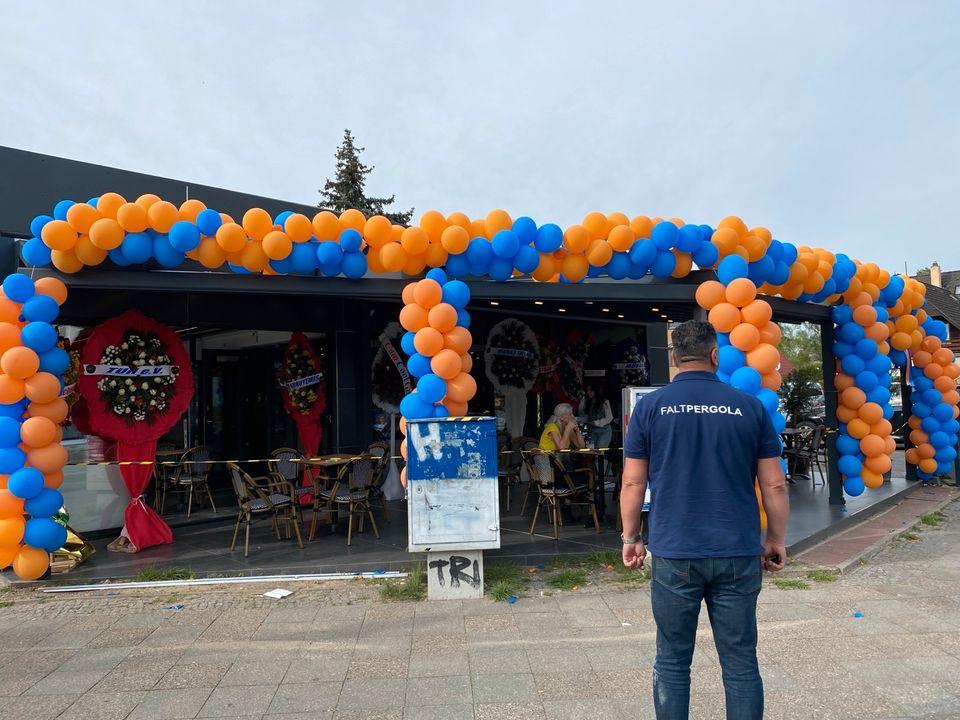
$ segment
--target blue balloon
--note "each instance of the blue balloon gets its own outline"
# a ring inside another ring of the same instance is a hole
[[[51,249],[45,245],[41,239],[37,237],[33,237],[26,241],[21,248],[21,256],[26,264],[36,266],[48,266],[51,262]]]
[[[851,477],[844,480],[843,485],[844,491],[848,496],[856,497],[863,494],[866,487],[861,477]]]
[[[913,378],[913,384],[917,391],[923,392],[932,388],[933,386],[933,381],[922,374],[914,373]]]
[[[877,376],[868,370],[865,370],[855,376],[855,386],[867,393],[875,388],[879,385],[879,383]]]
[[[768,257],[763,257],[759,260],[748,264],[748,276],[758,287],[768,280],[774,270],[775,266],[774,262]]]
[[[861,358],[853,354],[849,354],[841,359],[841,368],[843,372],[854,377],[865,369],[865,363]]]
[[[735,279],[748,277],[748,266],[746,261],[738,255],[730,255],[721,260],[717,268],[717,275],[719,280],[722,284],[727,285]]]
[[[91,205],[92,207],[97,208],[98,206],[99,196],[98,196],[88,199],[87,204]]]
[[[65,199],[58,202],[55,206],[53,212],[53,217],[57,220],[66,221],[69,208],[76,204],[74,201]]]
[[[339,237],[339,243],[342,249],[345,253],[352,252],[356,252],[360,250],[362,241],[362,236],[356,229],[349,228],[342,231]]]
[[[120,267],[125,267],[130,265],[130,264],[123,255],[121,248],[118,247],[108,251],[107,255],[112,263]]]
[[[563,232],[558,225],[552,223],[548,223],[537,229],[537,236],[534,242],[535,248],[539,251],[545,253],[552,253],[561,247],[563,238]]]
[[[35,289],[33,281],[28,277],[21,273],[12,273],[4,278],[2,282],[2,288],[5,296],[9,299],[15,302],[22,303],[34,296]]]
[[[418,352],[414,352],[408,359],[407,364],[407,369],[414,378],[419,378],[431,373],[431,369],[430,358],[423,355]]]
[[[717,339],[718,349],[730,345],[729,333],[717,332]]]
[[[762,379],[758,371],[751,367],[741,367],[731,374],[731,385],[749,394],[754,395],[760,388],[762,383]]]
[[[69,355],[62,349],[57,346],[45,352],[39,353],[40,365],[39,370],[59,376],[63,375],[69,367],[70,362]]]
[[[746,365],[746,353],[731,345],[727,345],[719,348],[719,368],[725,372],[731,374],[742,367]]]
[[[649,266],[636,264],[631,261],[628,276],[631,279],[635,280],[643,278],[647,273],[649,269]]]
[[[333,265],[339,265],[343,258],[344,254],[341,246],[334,242],[327,241],[318,243],[315,249],[315,258],[322,266]],[[301,272],[308,272],[314,270],[313,266],[308,270],[299,270],[299,264],[295,260],[295,267]],[[305,244],[296,244],[293,249],[295,254],[296,248]],[[305,259],[302,264],[306,266]]]
[[[434,373],[430,372],[420,377],[417,383],[417,393],[423,401],[433,404],[440,401],[446,394],[447,385],[445,381]]]
[[[470,264],[466,252],[456,255],[449,255],[446,262],[445,267],[447,274],[453,278],[462,278],[470,275]]]
[[[177,250],[183,252],[193,251],[200,243],[201,237],[199,228],[193,223],[181,220],[175,223],[170,229],[168,234],[171,245]]]
[[[410,331],[406,331],[400,340],[401,348],[408,356],[411,356],[417,352],[414,343],[415,333]]]
[[[931,435],[939,431],[940,427],[939,421],[931,415],[929,415],[921,419],[921,429]]]
[[[184,253],[176,249],[171,245],[168,235],[164,234],[158,234],[152,240],[152,252],[153,256],[160,265],[166,268],[175,268],[182,264],[184,260]]]
[[[899,367],[904,367],[906,364],[907,356],[905,351],[890,348],[888,356],[892,363]]]
[[[942,402],[933,407],[932,414],[939,422],[944,423],[951,421],[953,418],[953,406]]]
[[[931,416],[932,409],[919,400],[914,400],[912,407],[913,414],[919,418],[924,419]]]
[[[449,412],[445,406],[440,404],[434,406],[432,414],[432,418],[445,418],[449,416]]]
[[[433,280],[442,286],[448,281],[447,275],[442,268],[432,268],[425,273],[425,278]]]
[[[4,416],[0,418],[0,447],[15,447],[21,442],[20,434],[21,422],[13,417]]]
[[[26,501],[25,506],[26,511],[34,518],[47,517],[57,514],[63,505],[63,496],[58,490],[50,488],[44,488],[36,495]]]
[[[856,439],[848,435],[838,435],[836,442],[836,446],[838,454],[843,455],[855,455],[859,450],[859,441]]]
[[[241,265],[236,265],[232,263],[228,262],[227,265],[230,270],[234,273],[244,275],[253,273]]]
[[[495,256],[490,263],[487,272],[490,278],[498,282],[503,282],[509,279],[512,275],[513,267],[513,263],[509,260]]]
[[[67,532],[65,527],[50,518],[34,518],[27,521],[24,532],[23,540],[24,544],[52,552],[63,546],[67,538]]]
[[[197,215],[196,224],[202,234],[209,236],[214,236],[222,224],[222,219],[219,213],[213,209],[208,208],[203,210]]]
[[[938,430],[930,433],[928,441],[935,449],[947,448],[950,444],[950,437],[944,432]]]
[[[409,420],[432,418],[433,405],[425,402],[415,393],[410,393],[401,400],[400,407],[401,416]]]
[[[539,253],[531,246],[525,245],[521,245],[517,253],[514,258],[513,263],[517,270],[525,274],[530,274],[538,267],[540,259]]]
[[[842,475],[849,477],[854,477],[859,476],[862,469],[862,463],[855,455],[841,455],[837,464],[837,468]]]
[[[531,245],[537,240],[538,232],[536,222],[531,218],[523,216],[516,219],[513,223],[512,230],[518,238],[521,245]]]
[[[692,253],[695,250],[704,242],[703,238],[703,234],[698,225],[688,224],[678,229],[677,247],[680,251]]]
[[[944,446],[944,447],[937,449],[933,458],[939,463],[953,462],[957,457],[957,452],[955,448],[950,446]]]
[[[937,464],[937,474],[943,475],[948,474],[953,470],[953,462],[943,462]]]
[[[757,392],[756,396],[764,406],[768,413],[772,416],[773,413],[778,411],[779,407],[779,398],[776,392],[768,388],[762,388]]]
[[[47,351],[56,346],[58,338],[57,330],[50,324],[42,321],[27,323],[21,331],[21,340],[24,345],[39,354]]]
[[[884,404],[882,407],[882,415],[884,419],[888,420],[892,420],[895,412],[893,407],[889,404]],[[889,398],[887,402],[889,403]]]
[[[878,351],[878,347],[876,342],[868,338],[863,338],[854,344],[854,352],[860,357],[865,360],[869,360],[877,355]]]
[[[145,233],[128,233],[121,244],[120,249],[126,260],[132,264],[138,264],[147,262],[152,257],[154,241],[150,236]]]
[[[519,240],[516,234],[509,230],[501,230],[496,233],[492,239],[491,244],[494,256],[507,260],[512,260],[517,253],[520,245]]]
[[[722,382],[729,385],[731,379],[730,374],[718,369],[716,373],[718,379]]]
[[[31,220],[30,227],[30,231],[33,236],[40,238],[43,227],[48,223],[54,219],[54,218],[48,215],[38,215]]]
[[[880,305],[875,306],[877,314],[877,321],[885,323],[889,318],[889,313],[887,309]]]
[[[464,328],[469,328],[471,323],[471,317],[468,311],[464,309],[459,309],[457,312],[457,325]]]
[[[37,321],[41,321],[51,323],[56,319],[59,313],[59,307],[56,301],[51,297],[44,295],[35,295],[27,300],[23,305],[22,312],[23,318],[30,322]]]
[[[40,493],[44,488],[44,477],[42,473],[35,468],[23,468],[21,463],[21,468],[15,468],[10,471],[10,476],[8,479],[7,488],[14,496],[24,499],[29,499],[34,497]]]
[[[941,429],[949,435],[953,436],[960,433],[960,422],[952,418],[948,420],[941,423]]]
[[[442,301],[451,305],[456,309],[460,309],[466,306],[470,299],[470,291],[467,284],[459,280],[453,280],[447,282],[442,288]]]
[[[358,279],[363,277],[367,270],[367,261],[364,254],[357,252],[349,252],[344,254],[342,262],[342,269],[343,273],[347,278],[354,279]]]
[[[841,340],[850,344],[855,345],[865,337],[865,332],[863,327],[856,323],[852,322],[847,322],[837,328],[837,337]]]
[[[892,367],[892,363],[886,355],[878,354],[867,360],[866,368],[868,369],[879,377],[881,377],[888,375]]]
[[[274,219],[274,225],[279,225],[282,227],[284,227],[286,219],[293,215],[293,211],[286,210],[277,214]]]
[[[714,266],[717,262],[719,258],[719,249],[711,243],[703,243],[694,251],[692,256],[693,260],[699,268],[709,268]]]
[[[666,221],[661,221],[653,227],[650,238],[659,251],[668,250],[674,247],[679,239],[679,232],[677,227],[672,222]]]
[[[776,239],[772,239],[770,244],[767,249],[766,256],[768,257],[776,263],[781,261],[783,256],[783,250],[782,243]]]
[[[879,385],[866,393],[867,401],[883,406],[887,405],[891,398],[890,390],[882,385]]]
[[[935,388],[930,388],[922,393],[922,401],[933,410],[938,405],[942,403],[943,397],[941,392]]]
[[[833,307],[831,311],[831,318],[836,325],[842,325],[852,321],[852,308],[848,305],[844,304]]]
[[[651,266],[651,273],[657,278],[669,278],[676,268],[676,256],[669,250],[658,250],[656,257]]]
[[[294,267],[292,257],[292,251],[291,254],[284,258],[277,260],[269,260],[269,266],[276,272],[280,274],[288,274],[294,271]]]
[[[842,359],[847,356],[855,352],[855,346],[849,344],[841,341],[835,341],[833,347],[833,352],[836,358]]]
[[[490,243],[486,238],[478,237],[472,239],[469,244],[466,253],[470,266],[470,273],[475,276],[481,276],[485,274],[493,257],[493,251]]]
[[[636,265],[640,265],[644,266],[648,269],[653,264],[658,252],[656,245],[651,241],[647,239],[640,239],[633,244],[629,252],[631,262]]]
[[[621,280],[626,278],[630,274],[631,263],[629,254],[625,252],[614,252],[610,262],[607,267],[607,272],[610,278],[616,280]]]
[[[771,413],[771,421],[773,425],[775,430],[778,434],[783,432],[786,426],[786,418],[782,413],[778,412]]]

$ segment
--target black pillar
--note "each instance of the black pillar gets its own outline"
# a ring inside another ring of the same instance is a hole
[[[826,469],[830,505],[845,505],[842,478],[837,468],[838,454],[836,447],[836,442],[838,431],[838,423],[836,415],[837,405],[837,393],[834,382],[836,364],[833,352],[834,336],[834,327],[832,321],[827,321],[820,324],[821,332],[821,351],[824,386],[825,414],[824,422],[827,428],[826,439],[827,456]]]
[[[910,439],[911,428],[907,425],[908,421],[912,414],[912,389],[910,385],[906,380],[906,374],[905,369],[900,372],[901,400],[901,406],[902,424],[907,426],[903,428],[904,438],[904,452],[915,446]],[[905,461],[905,476],[908,481],[917,481],[917,467]]]
[[[667,336],[667,323],[657,323],[648,326],[647,331],[648,352],[650,365],[650,385],[659,386],[669,384],[670,380],[670,365]]]

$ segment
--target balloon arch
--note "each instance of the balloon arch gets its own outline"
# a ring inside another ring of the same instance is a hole
[[[114,192],[81,203],[65,200],[32,221],[21,255],[28,266],[52,266],[67,274],[108,260],[120,267],[150,263],[173,269],[189,258],[211,271],[225,266],[236,274],[316,274],[360,279],[368,274],[395,273],[425,277],[404,287],[400,323],[406,331],[401,343],[417,387],[401,401],[401,415],[411,419],[464,415],[477,387],[471,375],[469,288],[460,278],[485,277],[497,282],[527,276],[538,282],[576,282],[599,275],[613,279],[684,278],[694,269],[715,269],[717,279],[701,283],[695,298],[717,330],[720,344],[720,379],[760,399],[780,431],[786,422],[778,408],[780,332],[765,296],[832,305],[837,365],[832,379],[838,394],[838,467],[846,494],[854,496],[881,485],[895,448],[889,373],[894,365],[904,369],[914,387],[908,459],[922,479],[951,471],[956,455],[960,395],[955,381],[960,371],[944,342],[947,327],[924,312],[924,284],[839,253],[781,242],[765,227],[748,227],[739,217],[725,217],[714,227],[655,217],[593,212],[565,229],[495,209],[482,218],[428,211],[410,228],[350,208],[339,215],[323,210],[312,217],[287,211],[273,218],[260,207],[247,210],[239,222],[193,198],[177,206],[149,193],[130,202]],[[0,568],[12,562],[18,575],[30,577],[39,567],[38,555],[55,542],[48,512],[56,499],[43,493],[55,487],[66,453],[44,433],[34,433],[34,417],[56,417],[59,404],[34,400],[29,389],[37,376],[63,374],[61,357],[48,348],[46,327],[57,315],[41,300],[40,315],[27,311],[34,295],[62,300],[60,287],[15,274],[3,281],[0,326],[14,325],[0,355],[0,421],[12,417],[25,450],[0,446],[0,472],[11,475],[0,495]]]

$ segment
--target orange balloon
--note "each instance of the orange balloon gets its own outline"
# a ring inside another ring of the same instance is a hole
[[[470,373],[473,367],[473,359],[469,352],[463,354],[459,356],[461,361],[461,371],[463,372]]]
[[[847,407],[854,409],[858,409],[866,403],[866,397],[865,392],[856,387],[850,387],[840,392],[840,402]]]
[[[895,321],[896,331],[909,334],[918,327],[917,317],[909,314],[899,316]]]
[[[878,454],[878,455],[866,457],[863,462],[864,466],[872,472],[882,475],[890,471],[892,467],[892,462],[890,457],[885,454]]]
[[[866,402],[858,408],[858,415],[863,421],[872,426],[883,419],[883,408],[879,404],[871,402]]]
[[[341,229],[338,217],[333,213],[329,211],[321,211],[312,218],[313,233],[316,238],[321,241],[327,241],[338,240]]]
[[[932,458],[925,458],[920,460],[919,465],[920,470],[931,474],[936,472],[937,466],[938,464],[936,460]]]
[[[21,347],[21,332],[19,327],[12,323],[4,322],[0,324],[0,355],[12,348]]]
[[[379,251],[379,258],[385,272],[398,272],[402,270],[406,264],[408,256],[400,244],[392,241],[381,247]]]
[[[608,218],[602,213],[594,211],[587,214],[583,219],[582,224],[590,233],[592,239],[605,239],[610,229],[610,224]]]
[[[741,316],[740,311],[736,306],[729,303],[723,302],[716,305],[709,311],[708,320],[718,332],[724,332],[729,333],[736,327],[741,324]]]
[[[699,306],[707,310],[711,309],[718,304],[725,301],[726,297],[726,289],[722,283],[714,280],[709,280],[700,284],[696,291],[695,297]]]
[[[126,203],[126,199],[122,196],[116,193],[110,192],[102,194],[98,199],[96,208],[99,214],[104,218],[115,219],[119,208]]]
[[[649,239],[653,227],[653,223],[649,217],[642,215],[638,215],[630,220],[630,226],[637,238]]]
[[[471,375],[465,373],[461,373],[454,378],[447,381],[447,397],[456,402],[461,402],[465,403],[472,399],[476,393],[477,387],[476,382]]]
[[[39,368],[39,358],[36,352],[28,348],[22,346],[9,348],[0,357],[0,368],[6,374],[18,379],[23,380],[35,374]]]
[[[262,242],[262,248],[265,255],[272,260],[281,260],[289,256],[292,250],[292,241],[283,231],[271,231],[264,236]]]
[[[556,262],[550,254],[540,253],[538,267],[533,271],[532,276],[534,280],[541,282],[548,282],[556,273]]]
[[[675,268],[671,274],[671,277],[678,278],[684,278],[691,273],[693,265],[692,254],[680,251],[675,248],[670,251],[674,254],[676,261]]]
[[[54,299],[58,305],[62,305],[66,300],[68,295],[66,286],[62,281],[57,278],[51,277],[38,278],[34,283],[36,295],[45,295]]]
[[[866,337],[878,343],[885,341],[889,336],[889,329],[885,323],[876,322],[865,328],[865,337]],[[872,307],[870,306],[860,306],[863,307]]]
[[[142,232],[148,228],[148,217],[147,210],[142,206],[136,203],[131,203],[127,202],[118,209],[116,219],[119,225],[127,232]]]
[[[761,381],[762,386],[775,392],[779,391],[782,384],[782,376],[777,370],[766,374],[762,376]]]
[[[146,211],[154,204],[162,200],[160,197],[154,194],[147,193],[141,195],[136,199],[136,203],[142,207]]]
[[[570,253],[580,253],[585,251],[588,246],[591,239],[590,233],[586,228],[581,225],[572,225],[564,231],[563,245]]]
[[[235,223],[225,223],[220,226],[216,232],[216,243],[226,252],[237,252],[242,251],[247,242],[247,234],[243,227]]]
[[[22,380],[4,374],[0,376],[0,403],[9,404],[17,402],[23,398],[24,394],[24,384]]]
[[[775,371],[778,367],[780,363],[780,355],[778,350],[772,345],[761,343],[751,350],[747,352],[747,365],[754,368],[762,375]]]
[[[413,303],[405,306],[401,311],[399,315],[399,321],[402,327],[407,330],[412,332],[416,332],[426,327],[428,323],[428,319],[427,310],[417,303]]]
[[[866,328],[867,327],[873,325],[877,320],[877,310],[871,305],[861,305],[853,309],[853,320],[858,324]]]
[[[28,416],[33,417],[41,416],[46,417],[58,424],[62,422],[66,419],[68,412],[68,407],[64,399],[59,397],[48,403],[43,403],[31,402],[27,407],[27,412]],[[3,380],[0,380],[1,385]]]
[[[402,294],[402,299],[405,305],[408,305],[412,303],[415,303],[414,292],[417,282],[410,282],[403,287]]]
[[[855,382],[854,378],[844,373],[837,373],[834,378],[834,386],[836,390],[840,392],[854,386]]]
[[[431,357],[444,348],[444,335],[434,328],[427,326],[415,332],[414,344],[417,352],[427,357]]]
[[[912,357],[913,363],[916,367],[924,368],[932,362],[932,353],[922,350],[918,350],[914,352]]]
[[[413,226],[404,229],[401,238],[401,244],[409,255],[421,255],[426,252],[429,245],[429,239],[426,232],[420,227]]]
[[[392,224],[389,219],[381,215],[374,215],[365,221],[361,233],[369,246],[376,248],[382,247],[392,240]]]
[[[66,449],[58,443],[42,447],[30,448],[27,452],[27,461],[30,466],[34,467],[44,473],[52,473],[63,468],[66,463],[68,458]]]
[[[435,329],[442,333],[448,332],[456,326],[457,322],[457,310],[450,304],[441,302],[430,309],[428,313],[428,324]]]
[[[956,384],[955,380],[944,374],[934,380],[934,387],[942,393],[948,392],[956,389]]]
[[[759,330],[753,325],[744,322],[739,324],[729,332],[729,336],[730,344],[740,350],[748,352],[757,347],[760,341],[760,337]]]
[[[499,209],[493,209],[486,215],[484,223],[487,237],[492,238],[498,232],[502,230],[508,230],[512,228],[512,220],[509,214],[505,210]]]
[[[883,485],[883,476],[870,470],[865,466],[861,471],[860,476],[867,488],[873,489],[877,489]]]
[[[943,400],[946,404],[956,406],[960,401],[960,392],[954,390],[943,393]]]
[[[773,322],[768,322],[759,327],[761,342],[767,343],[774,346],[778,345],[782,336],[781,330],[777,324]]]
[[[908,419],[907,424],[912,429],[916,429],[920,428],[921,424],[921,418],[911,415]]]
[[[448,224],[446,219],[440,211],[432,210],[425,211],[420,219],[419,224],[428,237],[431,243],[438,244],[441,242],[443,231],[447,228]],[[507,228],[511,227],[508,221]]]
[[[719,228],[711,235],[711,240],[720,252],[721,257],[726,256],[734,252],[739,243],[739,236],[736,231],[730,228]]]
[[[941,343],[939,339],[933,336],[926,336],[921,344],[922,350],[929,352],[931,355],[941,348]]]
[[[24,500],[15,496],[6,489],[0,489],[0,519],[22,516],[24,513]]]
[[[613,254],[613,249],[606,240],[592,240],[586,252],[586,256],[589,264],[595,267],[602,267],[608,264]]]
[[[942,366],[952,364],[954,360],[953,353],[950,349],[941,347],[931,354],[934,362]]]
[[[43,576],[47,571],[49,567],[49,554],[45,551],[41,549],[28,546],[22,546],[12,563],[14,572],[18,577],[24,580],[36,580]]]
[[[836,409],[836,416],[839,421],[844,423],[848,423],[852,420],[858,417],[857,410],[840,405],[838,405]]]
[[[217,239],[213,237],[203,237],[197,249],[197,259],[205,268],[214,269],[221,267],[225,263],[226,257],[225,252],[219,244]]]
[[[253,273],[261,272],[267,265],[268,259],[261,242],[248,242],[241,252],[241,265],[247,270]]]
[[[444,266],[447,260],[448,254],[441,244],[439,243],[431,243],[428,247],[424,257],[427,265],[431,267],[440,267]]]
[[[162,201],[152,204],[147,210],[148,221],[151,228],[156,231],[162,233],[167,233],[179,219],[179,213],[177,207],[171,203],[166,201]]]
[[[891,434],[893,429],[891,422],[882,418],[875,423],[871,424],[871,434],[884,438]]]
[[[953,364],[951,364],[944,367],[944,375],[954,380],[960,377],[960,366]]]
[[[923,443],[916,447],[917,452],[920,458],[933,458],[935,454],[936,450],[931,444],[927,443]]]
[[[905,461],[913,465],[917,465],[921,459],[916,449],[917,448],[908,448],[905,453]]]
[[[931,362],[923,369],[924,375],[930,379],[934,380],[939,377],[943,374],[943,367],[935,363]]]
[[[847,423],[847,430],[849,435],[859,440],[865,437],[869,434],[870,426],[860,419],[856,418]]]
[[[90,240],[95,246],[104,250],[111,250],[120,246],[125,236],[124,230],[115,220],[108,218],[102,218],[95,222],[91,227],[89,233]]]
[[[84,264],[72,249],[67,251],[51,250],[51,259],[52,263],[59,271],[69,274],[75,273],[82,269]]]
[[[241,224],[247,235],[259,243],[273,228],[273,223],[269,214],[263,208],[251,208],[246,211],[242,218]]]
[[[915,447],[925,443],[928,443],[929,439],[929,434],[919,428],[910,431],[909,437],[910,441]]]
[[[462,355],[469,351],[473,341],[471,333],[465,328],[458,326],[444,334],[443,346],[450,349]]]
[[[294,213],[286,218],[283,225],[283,229],[292,242],[300,243],[309,241],[313,234],[314,228],[310,219],[301,213]]]
[[[32,417],[27,419],[22,423],[20,434],[24,443],[32,447],[43,447],[56,441],[58,428],[57,425],[47,418],[41,417]]]
[[[741,309],[741,314],[743,321],[759,328],[771,321],[772,315],[772,308],[766,300],[760,299],[756,299]]]
[[[60,381],[55,375],[45,372],[39,372],[26,379],[24,383],[24,392],[26,396],[31,402],[42,403],[51,403],[59,397],[60,391]]]
[[[612,227],[609,232],[607,240],[612,250],[620,252],[626,252],[631,248],[635,240],[634,234],[629,225],[618,224]]]
[[[448,225],[456,225],[462,227],[468,232],[468,234],[472,232],[472,222],[468,216],[461,212],[453,212],[448,215],[446,219]]]
[[[87,266],[95,266],[101,264],[107,257],[107,250],[95,246],[88,235],[80,235],[77,242],[72,251],[78,261]]]
[[[727,302],[741,308],[746,306],[753,302],[757,294],[757,290],[755,284],[750,280],[746,278],[738,278],[731,281],[727,286],[725,292],[725,297]]]
[[[453,400],[446,396],[441,403],[447,408],[450,417],[461,417],[467,415],[468,409],[468,401],[459,402]]]
[[[750,262],[755,262],[761,259],[766,254],[766,245],[761,239],[753,235],[748,235],[742,239],[741,247],[746,251]]]
[[[868,434],[860,440],[860,448],[864,455],[868,457],[875,456],[883,454],[885,445],[882,438],[873,434]]]
[[[561,263],[560,272],[569,282],[577,282],[581,279],[586,276],[589,268],[589,262],[584,254],[580,253],[576,254],[571,254],[566,256]]]
[[[58,220],[54,220],[46,223],[42,229],[41,234],[41,239],[49,248],[64,251],[71,249],[76,245],[78,235],[76,230],[65,221]]]
[[[17,516],[0,519],[0,547],[4,546],[15,545],[22,540],[25,525],[25,521],[22,516],[18,517]]]
[[[428,310],[442,302],[442,288],[438,282],[429,278],[425,278],[417,283],[413,291],[415,301],[423,308]]]
[[[469,234],[466,229],[458,225],[452,225],[443,230],[441,237],[441,244],[446,251],[451,254],[458,255],[464,252],[469,244],[470,240]]]
[[[179,219],[184,221],[195,222],[200,212],[206,209],[206,205],[202,201],[195,199],[186,199],[180,206],[178,213]]]
[[[101,218],[101,216],[97,209],[86,203],[76,203],[67,210],[66,217],[66,222],[78,233],[88,233],[90,228],[95,221]]]
[[[454,351],[449,349],[442,349],[431,360],[431,368],[432,372],[445,380],[449,380],[458,376],[462,370],[462,365],[461,356]]]
[[[910,348],[912,341],[910,335],[902,332],[895,332],[890,338],[890,343],[894,349],[901,350],[901,351]]]

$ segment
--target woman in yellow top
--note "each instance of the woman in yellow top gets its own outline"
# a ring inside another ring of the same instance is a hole
[[[553,414],[548,420],[540,437],[539,446],[541,450],[551,452],[573,448],[581,449],[585,447],[585,441],[574,416],[572,406],[567,403],[561,403],[555,406]]]

